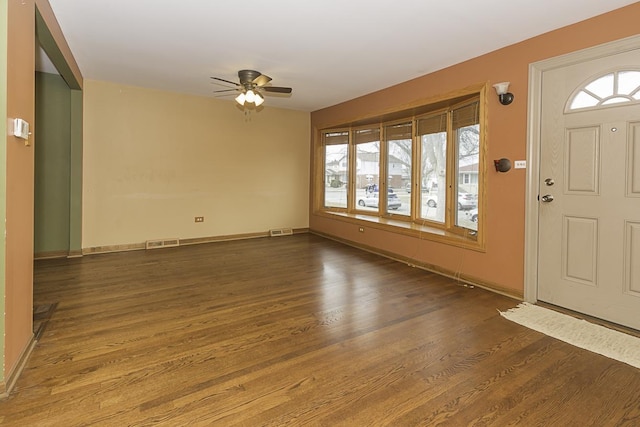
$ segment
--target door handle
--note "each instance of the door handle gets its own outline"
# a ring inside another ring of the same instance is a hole
[[[554,199],[555,198],[551,195],[549,194],[545,195],[544,194],[541,198],[541,201],[545,203],[549,203],[553,201]]]

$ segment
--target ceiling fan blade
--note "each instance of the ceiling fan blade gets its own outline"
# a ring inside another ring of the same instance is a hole
[[[212,92],[214,93],[231,92],[236,92],[239,90],[237,89],[228,89],[224,90],[218,90]]]
[[[292,93],[292,88],[288,87],[283,87],[266,86],[264,87],[260,88],[266,92],[270,92],[279,93],[289,94]]]
[[[220,78],[216,77],[210,77],[213,79],[227,83],[231,84],[235,86],[241,86],[236,82],[234,82]]]
[[[254,79],[253,78],[253,83],[257,85],[259,87],[261,87],[269,83],[272,79],[270,77],[263,74],[261,74]]]

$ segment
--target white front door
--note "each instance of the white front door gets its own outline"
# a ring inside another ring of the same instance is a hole
[[[554,304],[640,330],[640,49],[546,71],[542,75],[541,127],[538,223],[538,300]]]

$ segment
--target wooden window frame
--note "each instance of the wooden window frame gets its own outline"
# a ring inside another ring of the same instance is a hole
[[[486,188],[485,154],[487,143],[486,139],[487,123],[486,100],[487,84],[483,84],[418,104],[409,109],[392,112],[370,117],[346,124],[324,128],[317,131],[316,146],[317,159],[315,163],[313,209],[314,214],[335,217],[351,222],[436,241],[483,251],[485,247],[484,230],[484,204]],[[356,198],[356,176],[357,172],[356,145],[354,141],[354,131],[366,128],[380,127],[379,177],[385,177],[388,165],[388,142],[385,133],[385,126],[412,122],[411,206],[409,215],[391,213],[387,213],[387,184],[385,179],[379,179],[379,206],[377,212],[358,209]],[[417,133],[417,119],[439,111],[447,111],[447,171],[446,184],[447,204],[444,224],[420,218],[418,207],[421,195],[421,186],[416,184],[421,181],[421,168],[419,164],[422,150]],[[478,214],[477,231],[455,225],[457,205],[457,192],[453,186],[458,180],[457,158],[455,152],[456,136],[452,126],[451,113],[455,108],[478,101],[479,116],[478,191]],[[318,172],[323,171],[326,157],[323,143],[324,135],[328,133],[349,130],[349,174],[347,186],[347,208],[325,208],[324,179]]]

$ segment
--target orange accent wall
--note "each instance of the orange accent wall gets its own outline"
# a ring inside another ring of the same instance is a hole
[[[6,214],[5,303],[5,331],[4,379],[10,374],[32,337],[33,218],[34,154],[33,137],[30,138],[31,146],[25,146],[24,141],[12,136],[6,136]],[[30,123],[32,132],[34,131],[34,97],[35,91],[34,80],[35,58],[35,6],[34,1],[10,0],[8,4],[7,61],[7,114],[9,118],[21,118]]]
[[[486,168],[487,174],[485,239],[487,252],[480,252],[368,227],[365,233],[358,233],[358,225],[336,218],[330,218],[312,213],[310,217],[310,229],[398,256],[409,258],[447,272],[457,273],[511,294],[522,295],[524,290],[525,170],[521,168],[502,175],[494,171],[493,160],[505,157],[515,160],[526,159],[528,68],[531,63],[638,34],[637,18],[640,14],[640,2],[530,39],[398,85],[312,113],[311,122],[313,131],[367,117],[371,117],[415,103],[421,99],[429,99],[477,84],[511,81],[510,91],[516,98],[510,106],[501,106],[492,88],[489,93]]]

